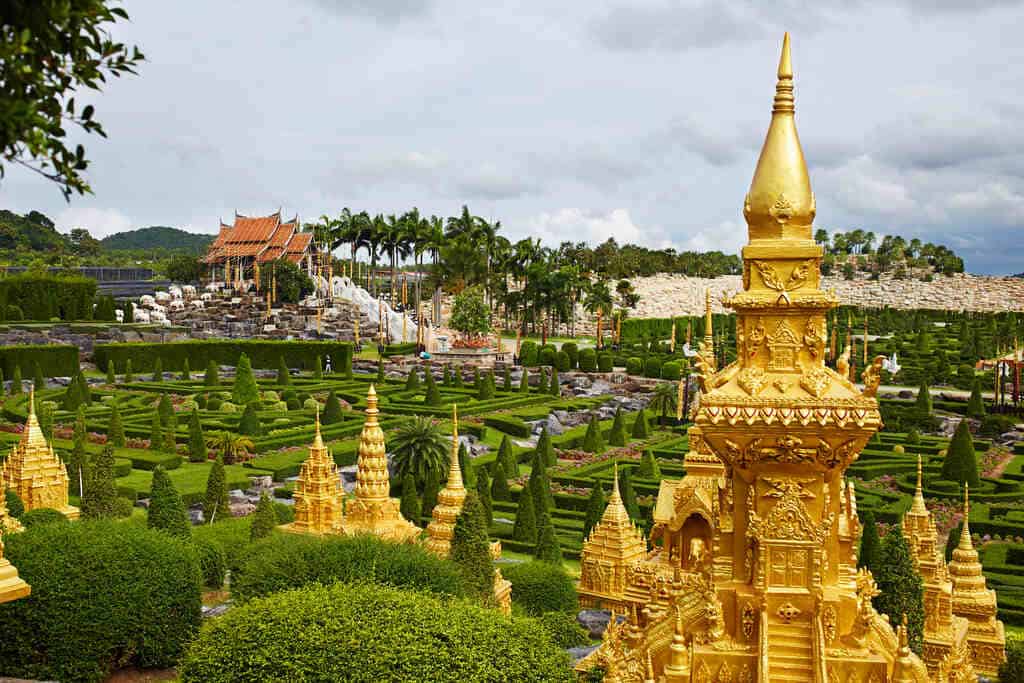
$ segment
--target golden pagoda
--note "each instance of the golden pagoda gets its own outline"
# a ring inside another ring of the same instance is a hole
[[[581,574],[578,590],[581,606],[605,606],[621,611],[627,608],[622,598],[626,585],[626,569],[646,556],[647,544],[642,533],[630,519],[621,497],[618,480],[618,468],[616,463],[611,497],[600,519],[584,542],[581,554]]]
[[[446,559],[450,555],[452,537],[457,519],[462,510],[467,494],[463,481],[459,460],[459,444],[457,404],[452,405],[452,447],[448,479],[444,488],[438,495],[438,501],[432,512],[432,519],[427,528],[426,550]],[[507,615],[511,613],[511,583],[502,576],[499,568],[494,568],[494,603]],[[497,560],[501,557],[501,541],[493,541],[490,546],[492,559]]]
[[[12,601],[30,594],[31,588],[24,580],[19,577],[17,569],[4,556],[4,549],[3,536],[11,530],[7,523],[9,519],[5,496],[0,495],[0,603]],[[5,489],[3,481],[0,477],[0,493]]]
[[[456,520],[461,511],[467,494],[463,483],[458,454],[459,445],[457,407],[453,403],[452,410],[452,450],[448,477],[446,485],[438,494],[437,502],[432,511],[432,519],[426,530],[427,534],[426,549],[441,557],[448,557]]]
[[[389,476],[384,434],[378,422],[378,401],[375,388],[371,383],[367,398],[366,417],[358,448],[357,481],[354,500],[347,505],[339,529],[344,535],[372,534],[387,540],[398,542],[415,541],[422,530],[401,515],[399,501],[390,498]]]
[[[987,588],[978,554],[972,543],[969,524],[969,502],[968,487],[965,483],[964,498],[963,527],[958,547],[954,549],[948,570],[952,583],[952,613],[966,620],[968,625],[967,638],[975,672],[991,677],[997,676],[1000,664],[1005,660],[1005,636],[1003,623],[996,618],[997,608],[995,591]]]
[[[68,493],[69,479],[65,467],[45,438],[35,413],[33,388],[29,395],[27,420],[20,441],[16,444],[4,463],[2,476],[8,487],[16,492],[23,502],[26,510],[45,508],[55,509],[71,520],[77,520],[80,514],[79,509],[68,504]]]
[[[813,241],[815,201],[794,121],[793,77],[788,33],[784,38],[771,121],[743,210],[750,240],[743,250],[743,290],[722,302],[736,312],[737,360],[718,370],[709,319],[697,361],[701,389],[690,432],[684,479],[661,482],[650,536],[655,547],[639,561],[614,568],[626,576],[625,587],[607,601],[622,603],[630,621],[607,631],[601,646],[577,664],[579,673],[601,666],[606,683],[632,682],[683,683],[795,681],[819,683],[958,682],[970,675],[970,653],[953,631],[950,651],[935,674],[906,645],[906,638],[871,605],[879,591],[869,570],[856,568],[860,533],[854,487],[843,476],[869,439],[882,426],[875,393],[881,380],[877,362],[864,368],[864,390],[824,363],[828,335],[825,314],[839,304],[835,294],[820,290],[823,249]],[[910,518],[908,528],[921,531],[915,541],[923,562],[934,565],[931,597],[940,600],[943,567],[928,536],[934,529],[929,520]],[[926,602],[927,613],[939,609]]]
[[[315,435],[308,457],[302,466],[293,496],[295,516],[294,522],[280,526],[282,530],[289,532],[321,535],[338,533],[343,515],[343,494],[340,488],[341,484],[336,465],[322,438],[320,427],[319,410],[316,412]]]

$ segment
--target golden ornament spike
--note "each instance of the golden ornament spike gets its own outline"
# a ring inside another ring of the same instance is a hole
[[[917,474],[916,487],[911,508],[911,512],[915,514],[922,514],[927,515],[928,513],[923,496],[922,457],[919,453],[917,459]]]
[[[31,586],[20,577],[16,568],[4,556],[4,547],[3,538],[6,533],[10,533],[13,529],[12,520],[8,515],[5,496],[0,496],[0,603],[9,602],[27,596],[31,593]],[[2,477],[0,475],[0,491],[6,491]]]
[[[442,557],[447,557],[450,552],[452,538],[456,521],[462,509],[467,493],[464,485],[458,456],[459,450],[458,419],[457,404],[452,403],[452,445],[448,480],[444,488],[438,494],[438,500],[432,512],[432,519],[427,528],[426,549]]]
[[[338,533],[343,517],[343,499],[344,495],[336,464],[322,438],[318,403],[315,413],[315,433],[308,457],[302,464],[293,495],[295,514],[294,522],[279,526],[281,530],[291,533],[301,533],[319,535]]]
[[[713,347],[714,340],[713,329],[713,323],[710,292],[710,288],[705,288],[705,329],[704,340],[708,345],[709,347]]]

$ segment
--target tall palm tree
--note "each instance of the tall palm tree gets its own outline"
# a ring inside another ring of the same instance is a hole
[[[253,441],[249,437],[226,431],[217,431],[207,437],[206,442],[210,449],[220,452],[226,464],[234,464],[246,460],[255,447]]]
[[[439,481],[443,479],[449,465],[449,444],[437,425],[431,418],[424,416],[415,416],[412,420],[399,427],[391,438],[389,445],[396,476],[400,479],[409,471],[420,485],[425,481],[428,473],[436,473]]]
[[[377,214],[371,219],[367,228],[366,242],[370,260],[370,267],[369,280],[367,288],[375,297],[378,295],[378,288],[376,278],[376,273],[377,259],[381,251],[388,227],[385,217],[381,214]]]
[[[426,228],[427,236],[426,240],[432,263],[432,274],[435,279],[435,289],[432,296],[432,317],[435,323],[439,325],[441,314],[441,283],[437,277],[440,252],[447,240],[444,229],[444,219],[433,214],[428,221],[429,227]]]

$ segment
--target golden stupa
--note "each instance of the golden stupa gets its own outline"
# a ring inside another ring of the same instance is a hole
[[[3,536],[10,531],[12,527],[8,525],[8,520],[13,519],[8,516],[5,496],[0,495],[0,603],[8,602],[29,595],[31,591],[29,584],[19,577],[17,569],[4,556],[4,549]],[[4,480],[0,476],[0,492],[5,491]]]
[[[320,535],[338,533],[343,514],[343,496],[336,464],[323,441],[320,429],[319,410],[316,411],[315,436],[309,452],[309,456],[302,466],[293,496],[295,516],[294,522],[280,526],[282,530],[293,533],[303,533]]]
[[[26,510],[45,508],[55,509],[71,520],[79,519],[79,509],[68,504],[69,478],[65,467],[45,438],[35,413],[34,388],[29,395],[27,420],[20,440],[14,447],[4,462],[2,475],[7,487],[15,491],[23,502]]]
[[[601,666],[607,683],[749,682],[882,683],[960,682],[974,676],[967,632],[954,607],[948,618],[942,616],[941,595],[957,594],[928,534],[935,530],[931,521],[911,517],[904,525],[919,532],[912,542],[928,587],[924,659],[908,649],[905,632],[876,611],[871,600],[879,592],[869,570],[856,568],[860,532],[854,488],[843,474],[881,424],[875,393],[880,380],[877,362],[865,367],[863,392],[845,374],[825,367],[826,312],[839,304],[833,293],[820,290],[821,247],[813,241],[814,197],[794,121],[793,77],[788,33],[784,39],[771,122],[743,210],[750,238],[743,250],[743,290],[722,302],[736,311],[737,361],[718,370],[709,319],[697,358],[701,391],[694,413],[683,480],[662,480],[653,515],[652,549],[636,562],[607,561],[627,545],[626,540],[612,553],[595,529],[581,555],[583,601],[599,601],[630,616],[626,623],[611,621],[600,647],[576,666],[579,673]],[[606,579],[603,591],[593,591],[591,573],[599,568],[603,576],[625,575],[621,590]],[[981,576],[967,549],[960,556],[964,576]],[[989,603],[973,581],[962,589],[987,610]],[[987,611],[976,632],[992,635]]]
[[[378,401],[375,388],[372,383],[368,391],[366,417],[358,448],[357,481],[354,500],[347,505],[339,527],[340,533],[347,535],[372,534],[387,540],[398,542],[415,541],[422,530],[401,515],[399,501],[390,498],[389,476],[384,434],[378,422]]]
[[[457,404],[452,405],[452,449],[450,458],[449,473],[445,487],[439,492],[437,502],[432,511],[432,519],[427,528],[426,549],[440,557],[447,558],[450,553],[452,539],[457,519],[462,510],[467,494],[463,481],[459,460],[459,442]],[[494,599],[499,608],[507,615],[511,613],[511,583],[501,575],[500,569],[496,567],[494,581]],[[493,560],[501,559],[501,541],[493,541],[491,545],[491,553]]]

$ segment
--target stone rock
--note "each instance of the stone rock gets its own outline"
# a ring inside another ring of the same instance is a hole
[[[247,501],[242,503],[233,503],[229,506],[232,517],[242,517],[247,516],[255,512],[256,506],[252,503]]]
[[[574,664],[578,662],[596,650],[600,646],[596,645],[587,646],[567,648],[567,651],[570,655]]]
[[[233,603],[230,599],[222,603],[211,607],[203,606],[202,609],[202,618],[208,618],[217,617],[223,615],[233,607]]]
[[[547,417],[546,425],[549,435],[554,436],[562,435],[565,430],[562,424],[555,415],[552,414]]]
[[[579,612],[577,616],[577,622],[589,632],[590,637],[595,638],[600,638],[604,633],[611,618],[611,614],[609,610],[584,609]],[[625,621],[625,615],[618,615],[617,620],[620,624]]]

